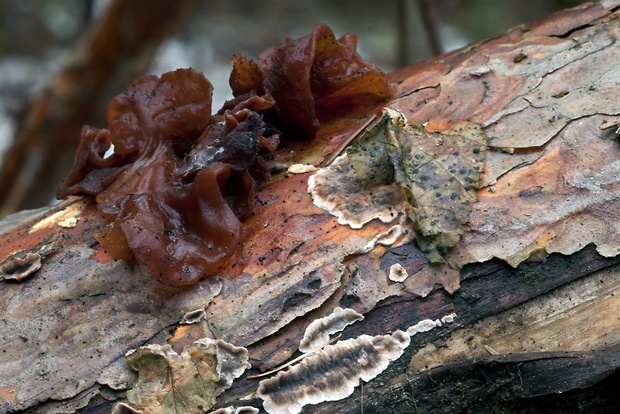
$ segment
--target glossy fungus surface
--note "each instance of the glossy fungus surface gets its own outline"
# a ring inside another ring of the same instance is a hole
[[[389,89],[384,73],[374,64],[364,60],[356,51],[357,39],[355,35],[347,34],[337,39],[331,29],[323,24],[315,24],[312,34],[296,39],[286,39],[285,45],[268,49],[262,52],[255,63],[240,55],[235,55],[232,60],[235,67],[231,76],[231,86],[235,95],[241,94],[253,89],[270,94],[276,100],[277,125],[284,131],[287,137],[305,139],[313,137],[320,125],[320,119],[336,112],[352,108],[361,103],[370,101],[374,102],[389,95]]]
[[[317,24],[310,35],[294,40],[288,39],[285,46],[269,49],[261,54],[257,62],[240,55],[234,55],[230,84],[235,97],[213,116],[211,105],[212,86],[202,74],[190,69],[181,69],[158,77],[148,76],[135,82],[123,93],[114,98],[108,108],[108,128],[84,127],[72,171],[57,191],[58,198],[82,194],[94,196],[101,213],[110,223],[96,238],[114,258],[137,262],[148,267],[155,278],[166,284],[187,285],[219,272],[233,261],[241,241],[241,222],[251,214],[254,184],[268,177],[269,170],[262,156],[276,149],[280,142],[280,129],[285,128],[291,138],[312,138],[319,126],[317,108],[339,107],[343,102],[357,102],[360,96],[371,96],[375,101],[387,95],[388,89],[384,74],[374,65],[363,60],[357,53],[355,35],[346,35],[337,40],[328,26]]]
[[[132,256],[163,283],[177,285],[190,284],[221,269],[236,252],[240,239],[240,222],[250,214],[252,194],[256,180],[263,180],[269,173],[259,152],[261,148],[277,146],[277,136],[264,137],[265,125],[258,112],[274,106],[271,97],[251,96],[231,103],[216,115],[211,115],[211,85],[201,73],[188,69],[163,74],[161,78],[149,76],[137,81],[112,101],[108,109],[109,129],[84,128],[73,170],[57,192],[59,197],[83,193],[95,195],[100,211],[111,223],[97,239],[114,257],[129,260]],[[104,157],[112,145],[114,154]]]

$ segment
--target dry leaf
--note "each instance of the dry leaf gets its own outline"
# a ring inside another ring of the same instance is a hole
[[[394,166],[391,162],[389,153],[386,144],[392,140],[389,136],[395,133],[394,129],[403,125],[394,125],[394,121],[389,112],[386,111],[381,119],[376,124],[360,137],[358,141],[347,149],[347,154],[354,171],[369,185],[375,186],[382,185],[388,185],[394,183]]]
[[[128,364],[139,373],[138,383],[126,394],[130,403],[148,413],[202,413],[214,404],[216,396],[229,387],[234,379],[239,377],[249,366],[247,349],[234,346],[223,341],[204,338],[186,347],[179,356],[169,345],[150,345],[129,352],[126,357]]]
[[[408,214],[414,225],[418,245],[431,263],[445,263],[448,248],[455,246],[463,233],[463,226],[467,223],[472,210],[472,204],[477,201],[476,191],[479,186],[487,146],[485,137],[479,125],[471,123],[463,123],[441,134],[427,132],[421,127],[407,124],[404,115],[398,111],[386,107],[382,120],[348,150],[352,166],[359,175],[374,185],[387,184],[394,181],[403,189],[410,208]]]

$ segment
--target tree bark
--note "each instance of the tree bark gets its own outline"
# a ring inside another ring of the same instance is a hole
[[[363,314],[365,319],[346,328],[340,341],[362,335],[379,336],[406,329],[422,319],[437,319],[454,312],[454,321],[413,337],[404,353],[375,378],[358,386],[348,398],[305,406],[303,412],[336,413],[496,411],[509,412],[574,412],[611,411],[620,408],[620,398],[611,390],[618,376],[620,361],[620,300],[619,173],[617,161],[620,151],[616,130],[620,122],[620,71],[617,64],[620,2],[608,1],[561,12],[500,36],[392,73],[393,97],[382,105],[401,110],[412,124],[426,123],[427,130],[444,131],[465,120],[480,123],[489,141],[485,173],[468,227],[459,244],[449,252],[453,269],[437,271],[412,242],[400,245],[384,236],[396,223],[371,222],[357,230],[338,223],[337,218],[316,207],[307,191],[308,174],[277,173],[258,190],[254,215],[244,224],[243,252],[227,273],[188,287],[166,287],[152,279],[145,268],[112,259],[93,238],[105,222],[90,199],[76,197],[50,208],[21,212],[0,222],[1,303],[0,410],[11,412],[110,412],[137,380],[123,359],[126,352],[146,344],[169,344],[179,354],[184,346],[206,335],[248,348],[253,375],[272,368],[295,356],[304,329],[314,320],[330,314],[335,307],[351,308]],[[325,165],[351,135],[381,108],[361,108],[357,112],[325,122],[314,141],[295,143],[276,154],[275,163]],[[217,398],[216,406],[263,406],[256,394],[258,381],[243,376]],[[403,283],[388,278],[393,264],[402,264],[409,276]],[[205,311],[198,323],[180,324],[183,315],[195,310]]]

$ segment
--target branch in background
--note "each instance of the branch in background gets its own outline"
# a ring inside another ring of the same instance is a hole
[[[102,124],[106,106],[112,96],[148,69],[160,44],[177,29],[197,3],[193,0],[168,1],[164,0],[137,0],[133,1],[113,0],[106,11],[95,24],[90,33],[77,48],[62,71],[56,75],[46,90],[31,106],[15,141],[5,154],[0,169],[0,217],[21,209],[37,207],[47,204],[52,198],[56,188],[70,168],[83,124]]]
[[[397,5],[397,14],[396,18],[397,26],[397,67],[403,67],[408,66],[425,54],[418,51],[412,54],[412,39],[416,36],[422,36],[425,40],[425,44],[422,49],[426,51],[427,49],[431,56],[439,56],[443,51],[442,43],[439,31],[439,20],[437,16],[437,8],[436,3],[432,0],[417,0],[415,5],[411,4],[412,0],[398,0]],[[417,29],[411,26],[410,21],[410,12],[419,13],[419,19],[422,23],[422,29]]]
[[[443,52],[441,37],[439,31],[439,21],[437,15],[437,10],[435,2],[432,0],[417,0],[418,6],[423,24],[427,37],[431,51],[434,56],[439,55]]]

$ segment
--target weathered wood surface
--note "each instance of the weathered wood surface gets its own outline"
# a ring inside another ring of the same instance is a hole
[[[345,329],[343,339],[366,335],[383,335],[413,325],[416,321],[456,313],[456,321],[412,338],[412,344],[387,370],[345,399],[305,407],[304,412],[386,412],[440,412],[500,410],[518,412],[534,407],[588,413],[592,407],[619,408],[619,397],[608,392],[620,366],[620,263],[618,159],[620,148],[615,131],[620,120],[620,92],[618,3],[610,1],[557,14],[527,27],[518,27],[505,35],[390,74],[395,97],[384,105],[400,109],[412,123],[428,122],[427,127],[440,132],[465,119],[481,123],[490,141],[485,181],[465,235],[451,255],[462,270],[447,274],[435,273],[412,242],[398,247],[375,239],[396,224],[372,222],[357,231],[337,223],[336,218],[314,206],[306,188],[309,174],[278,173],[257,192],[255,213],[245,224],[246,239],[240,259],[224,274],[190,287],[165,287],[154,281],[143,268],[112,260],[92,237],[105,222],[87,200],[71,199],[58,206],[11,216],[0,223],[0,258],[5,276],[18,273],[40,260],[42,266],[20,281],[1,281],[0,411],[55,412],[109,412],[136,378],[123,359],[126,352],[145,344],[170,343],[176,350],[208,334],[249,349],[254,374],[274,366],[294,356],[305,326],[341,305],[364,313],[365,319]],[[285,166],[295,162],[320,165],[378,109],[363,108],[323,124],[315,141],[295,144],[277,154],[275,162]],[[262,406],[255,393],[259,381],[242,378],[218,398],[217,406],[242,405]],[[394,262],[404,265],[410,276],[403,284],[390,281],[386,275]],[[179,325],[184,313],[198,309],[206,311],[198,324]]]

